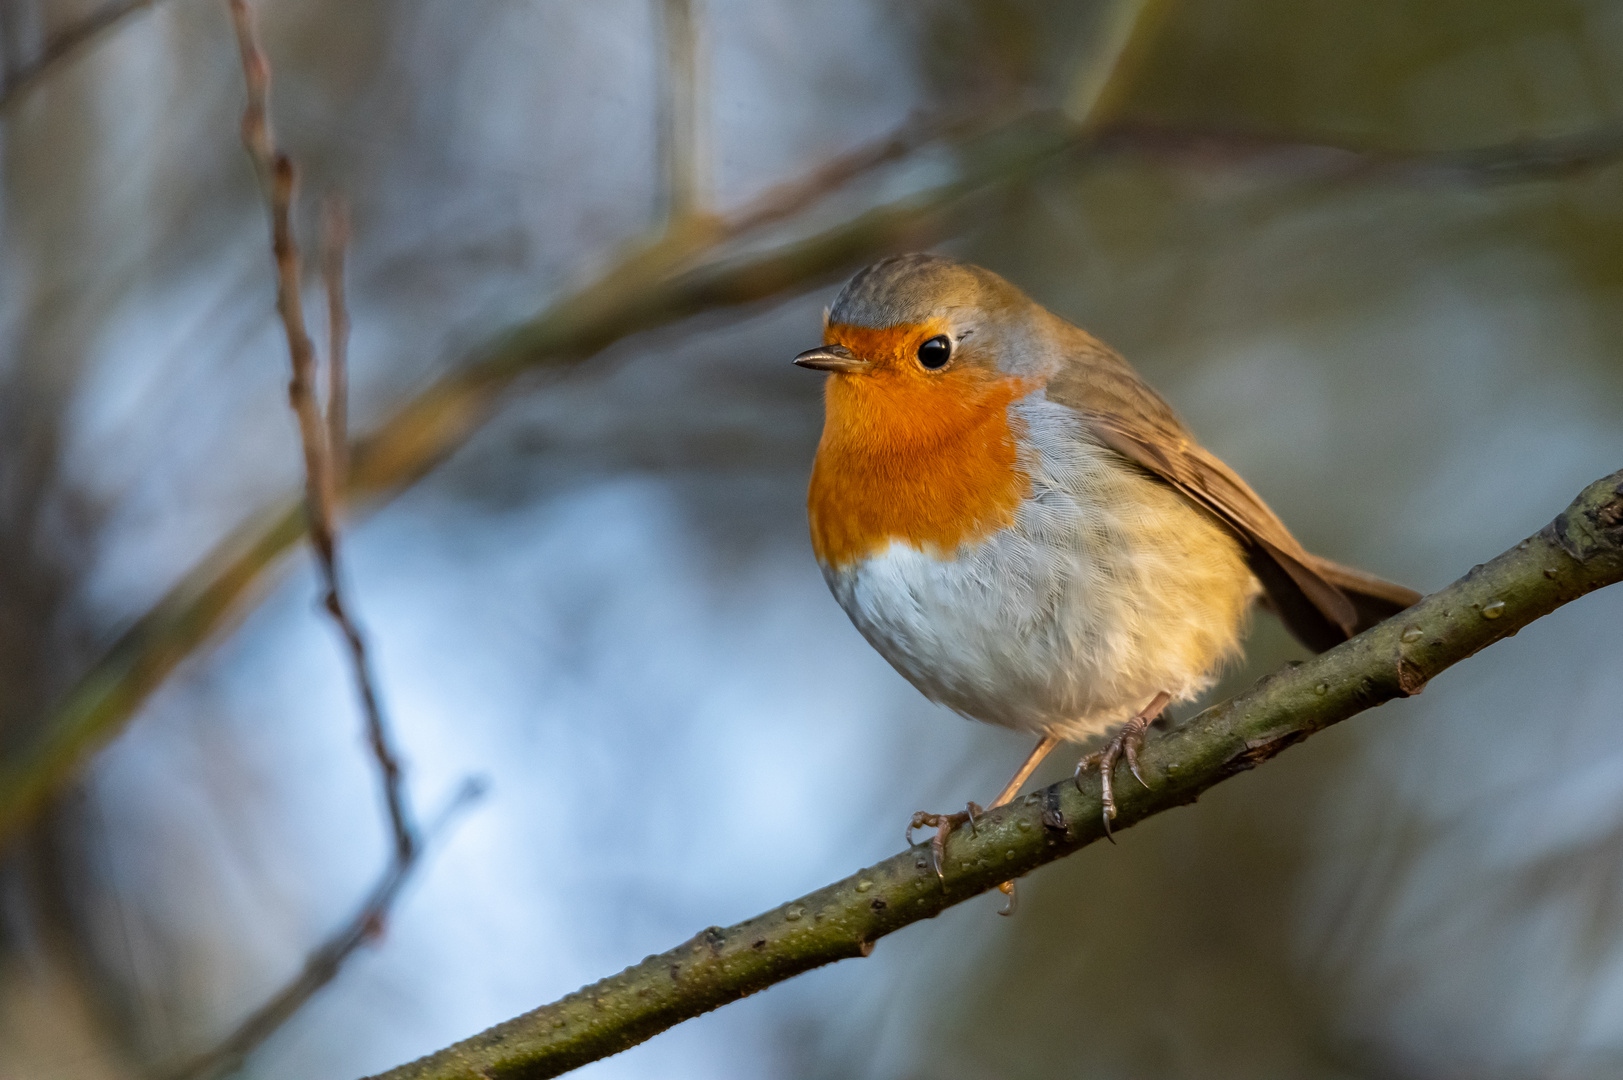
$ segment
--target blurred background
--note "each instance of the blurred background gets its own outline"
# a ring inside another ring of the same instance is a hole
[[[792,367],[844,276],[886,252],[931,246],[988,265],[1122,350],[1314,550],[1430,591],[1533,532],[1623,457],[1623,10],[1614,0],[821,0],[349,0],[261,0],[278,136],[304,173],[297,224],[312,254],[321,195],[348,198],[353,429],[396,439],[358,465],[348,570],[419,815],[430,819],[469,775],[489,791],[435,839],[377,938],[246,1060],[247,1077],[341,1080],[388,1068],[892,854],[909,814],[990,796],[1029,747],[929,705],[870,650],[827,594],[805,537],[804,487],[821,422],[821,378]],[[231,602],[188,620],[143,617],[182,609],[301,482],[262,201],[238,138],[243,78],[227,12],[217,0],[3,0],[0,30],[0,787],[48,774],[42,797],[0,823],[0,1079],[157,1078],[217,1044],[354,911],[389,861],[389,837],[349,675],[303,545],[262,552]],[[985,897],[881,941],[872,957],[805,975],[581,1070],[581,1077],[923,1078],[1600,1078],[1623,1074],[1623,591],[1579,601],[1435,680],[1424,695],[1355,719],[1202,799],[1031,876],[1013,920]],[[1221,695],[1302,654],[1269,616]],[[132,12],[41,68],[63,36],[125,6]],[[40,746],[71,750],[44,770]]]

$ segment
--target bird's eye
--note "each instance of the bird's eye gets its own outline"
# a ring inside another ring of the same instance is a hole
[[[944,335],[939,335],[924,342],[919,346],[917,354],[918,361],[924,368],[933,370],[938,369],[945,365],[951,356],[951,343],[948,337]]]

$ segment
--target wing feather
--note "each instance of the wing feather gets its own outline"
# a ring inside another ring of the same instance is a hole
[[[1419,599],[1414,591],[1309,554],[1257,494],[1231,469],[1196,442],[1167,403],[1142,381],[1123,358],[1078,328],[1066,323],[1067,365],[1047,383],[1046,396],[1079,412],[1088,431],[1109,448],[1160,478],[1229,526],[1245,546],[1249,564],[1263,585],[1271,605],[1303,643],[1321,652]]]

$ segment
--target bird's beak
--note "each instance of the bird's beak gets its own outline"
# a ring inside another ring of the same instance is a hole
[[[869,365],[867,361],[857,356],[849,349],[842,345],[835,344],[822,346],[803,352],[794,358],[793,363],[808,369],[839,373],[852,373],[866,370]]]

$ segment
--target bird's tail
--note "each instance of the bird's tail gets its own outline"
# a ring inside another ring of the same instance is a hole
[[[1309,555],[1310,567],[1350,599],[1357,613],[1355,632],[1360,632],[1413,605],[1421,599],[1421,594],[1404,586],[1390,582],[1360,570],[1342,565],[1321,557]]]

